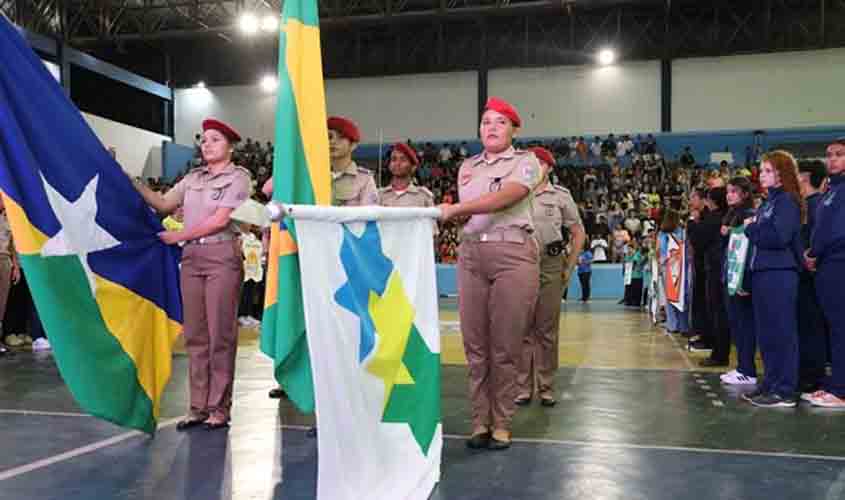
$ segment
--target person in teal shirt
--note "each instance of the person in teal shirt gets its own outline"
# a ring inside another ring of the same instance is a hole
[[[641,305],[643,285],[643,264],[644,258],[641,250],[639,240],[633,239],[628,243],[629,250],[624,260],[626,266],[632,266],[631,278],[631,282],[626,291],[625,306],[639,307]]]

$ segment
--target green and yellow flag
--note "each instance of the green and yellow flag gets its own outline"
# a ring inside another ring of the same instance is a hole
[[[308,204],[329,205],[331,201],[331,186],[328,137],[317,0],[286,0],[283,7],[280,42],[278,100],[276,118],[273,174],[274,200],[286,204]],[[276,379],[301,412],[314,412],[314,394],[309,353],[306,337],[296,233],[294,222],[287,218],[282,224],[273,224],[266,282],[267,283],[260,349],[274,360]]]

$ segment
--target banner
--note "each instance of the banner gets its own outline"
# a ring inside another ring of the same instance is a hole
[[[680,240],[673,235],[669,235],[667,245],[667,258],[665,266],[665,283],[666,300],[680,311],[684,311],[687,300],[686,294],[687,286],[687,260],[685,240],[685,233],[682,233]]]
[[[439,213],[437,209],[388,208],[376,207],[348,208],[308,206],[287,206],[297,228],[305,320],[314,386],[318,433],[318,500],[426,500],[439,479],[442,444],[440,397],[440,343],[434,257],[432,218]]]
[[[749,240],[745,234],[745,226],[731,228],[727,252],[726,277],[728,292],[730,296],[736,295],[737,291],[743,290],[743,280],[746,261],[750,244]]]

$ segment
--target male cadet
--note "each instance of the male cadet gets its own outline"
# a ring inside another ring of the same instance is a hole
[[[372,173],[367,169],[358,167],[352,159],[352,154],[359,144],[361,137],[358,127],[349,119],[336,116],[328,117],[328,127],[332,176],[332,206],[356,206],[377,205],[379,196]]]
[[[406,144],[401,142],[394,145],[391,153],[389,167],[392,177],[390,185],[379,190],[379,205],[390,207],[434,207],[434,198],[432,193],[424,187],[418,186],[412,181],[416,169],[419,164],[419,160],[414,150]]]

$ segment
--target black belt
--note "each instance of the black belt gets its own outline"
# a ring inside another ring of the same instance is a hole
[[[547,255],[553,257],[559,256],[563,253],[565,246],[562,240],[558,240],[550,243],[545,246],[545,250]]]

